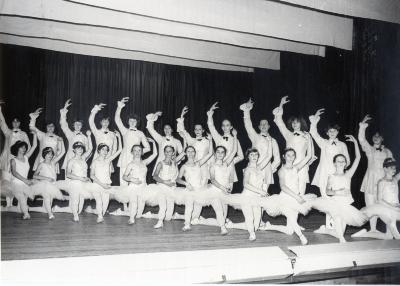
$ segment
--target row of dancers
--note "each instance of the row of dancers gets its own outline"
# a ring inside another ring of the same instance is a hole
[[[254,103],[251,99],[239,107],[243,111],[244,125],[253,146],[244,155],[236,134],[229,120],[222,121],[222,136],[215,128],[213,114],[218,107],[216,102],[207,113],[207,123],[210,134],[204,136],[204,128],[199,124],[195,125],[193,138],[185,129],[184,117],[188,110],[186,106],[177,120],[177,131],[184,140],[184,146],[172,134],[172,126],[164,126],[164,137],[154,129],[154,122],[163,114],[159,112],[147,115],[147,129],[153,139],[146,137],[143,132],[137,129],[138,117],[129,115],[128,128],[121,122],[121,112],[130,98],[119,100],[114,121],[122,134],[108,130],[109,118],[103,117],[100,122],[102,128],[96,129],[95,117],[105,104],[94,105],[89,118],[90,133],[82,134],[83,121],[76,120],[71,131],[67,122],[68,107],[72,104],[69,99],[60,111],[60,125],[69,142],[66,152],[62,138],[54,134],[55,126],[52,122],[46,126],[46,133],[35,127],[42,108],[30,114],[29,128],[33,133],[32,147],[26,133],[19,129],[20,122],[15,118],[12,123],[13,129],[8,128],[0,108],[0,125],[6,139],[1,159],[2,176],[1,195],[6,197],[7,205],[1,210],[22,212],[24,220],[29,218],[29,211],[47,212],[50,219],[54,218],[54,212],[71,212],[74,220],[78,221],[85,199],[95,199],[96,209],[88,207],[85,211],[97,214],[97,222],[103,222],[110,198],[123,203],[123,210],[119,209],[111,214],[128,216],[131,225],[137,217],[154,217],[158,219],[155,228],[163,227],[163,220],[184,219],[183,231],[189,230],[193,224],[217,225],[224,235],[230,227],[248,230],[250,240],[256,240],[256,231],[274,230],[289,234],[295,233],[305,245],[307,240],[297,222],[298,214],[306,215],[312,207],[326,214],[326,223],[314,232],[331,235],[345,243],[344,234],[347,225],[362,226],[369,218],[371,231],[363,229],[353,237],[400,238],[396,225],[400,213],[397,183],[400,177],[396,172],[396,164],[389,149],[383,146],[383,137],[379,134],[374,134],[371,146],[364,136],[370,119],[367,115],[360,123],[358,138],[362,148],[368,158],[368,168],[361,189],[365,194],[366,207],[360,211],[352,206],[353,199],[350,191],[351,179],[358,166],[361,156],[357,140],[351,134],[345,137],[354,144],[355,158],[351,164],[346,144],[338,140],[339,126],[329,126],[326,131],[328,139],[321,138],[317,130],[317,125],[324,110],[320,109],[309,117],[311,125],[308,133],[303,118],[290,118],[287,125],[283,122],[283,106],[289,102],[288,97],[283,97],[278,107],[273,110],[274,120],[287,144],[281,158],[276,140],[269,135],[269,123],[265,119],[260,121],[258,133],[253,127],[250,116]],[[308,166],[316,160],[312,138],[321,150],[320,161],[312,183],[320,188],[321,197],[305,193],[306,185],[309,181]],[[249,161],[243,172],[243,191],[239,194],[231,194],[232,187],[237,180],[235,164],[245,158]],[[261,218],[264,210],[271,216],[285,215],[288,223],[284,226],[261,222]],[[244,223],[232,223],[227,217],[227,205],[242,210],[245,218]],[[118,159],[120,170],[120,186],[112,186],[111,177],[113,170],[112,161]],[[268,186],[273,183],[273,173],[277,171],[281,193],[277,195],[268,195]],[[33,179],[27,179],[30,168],[28,160],[38,145],[39,140],[40,151],[33,166]],[[147,165],[158,158],[152,174],[156,184],[146,184]],[[211,204],[216,214],[216,218],[204,218],[200,215],[203,207]],[[27,200],[38,195],[43,197],[43,207],[28,207]],[[52,207],[53,199],[69,199],[69,207]],[[387,224],[386,234],[375,230],[378,216]],[[57,180],[60,162],[64,155],[65,180]],[[159,207],[159,214],[143,213],[145,204]],[[185,205],[185,211],[182,216],[174,212],[174,204]],[[87,161],[93,153],[93,160],[88,173]],[[19,201],[17,206],[12,205],[13,196]],[[95,148],[92,144],[91,133],[95,138]],[[65,191],[69,196],[64,196],[60,190]],[[152,153],[144,159],[143,154]],[[214,153],[213,140],[216,146]]]

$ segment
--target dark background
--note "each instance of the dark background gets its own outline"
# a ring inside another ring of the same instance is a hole
[[[277,139],[282,151],[286,144],[272,120],[272,109],[278,105],[282,96],[289,95],[292,102],[285,106],[285,118],[295,114],[307,117],[319,108],[325,107],[326,111],[319,125],[320,134],[329,123],[337,123],[341,126],[340,139],[346,134],[357,135],[359,122],[367,112],[374,118],[367,133],[368,140],[375,129],[384,133],[385,143],[393,152],[396,158],[400,152],[400,139],[398,133],[400,125],[399,107],[400,85],[400,29],[398,25],[367,20],[355,19],[353,50],[348,51],[327,47],[326,58],[281,52],[281,71],[256,69],[254,73],[229,72],[168,65],[136,61],[84,56],[10,45],[0,45],[0,97],[7,102],[3,109],[8,125],[15,116],[21,119],[24,131],[28,129],[29,113],[40,106],[45,108],[37,126],[43,129],[45,121],[54,121],[58,127],[57,134],[62,134],[58,124],[59,112],[67,99],[71,98],[73,103],[68,114],[69,122],[74,118],[86,120],[84,129],[88,128],[87,119],[94,104],[102,102],[108,104],[99,115],[106,114],[113,118],[118,99],[128,95],[131,99],[123,112],[123,120],[128,113],[137,113],[142,120],[141,129],[145,130],[145,114],[159,110],[163,111],[163,115],[156,124],[156,129],[162,133],[162,124],[169,123],[175,128],[182,106],[189,105],[190,111],[186,118],[186,128],[192,131],[194,123],[206,124],[206,111],[215,101],[219,101],[220,109],[216,111],[214,118],[218,130],[223,117],[230,119],[237,130],[244,151],[251,145],[245,130],[239,105],[251,97],[255,100],[255,107],[252,112],[253,125],[257,127],[260,118],[267,118],[271,125],[270,134]],[[353,181],[352,191],[358,207],[363,206],[363,196],[359,190],[366,167],[366,159],[364,155]],[[310,172],[311,179],[318,162],[314,162]],[[238,171],[246,166],[246,161],[237,165]],[[348,144],[350,155],[354,158],[353,146]],[[273,193],[280,191],[276,185],[270,188]],[[235,192],[240,191],[241,187],[237,182]],[[111,129],[117,128],[112,121]],[[316,191],[313,186],[309,191]]]

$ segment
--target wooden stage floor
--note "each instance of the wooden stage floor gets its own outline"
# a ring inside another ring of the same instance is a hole
[[[189,232],[182,232],[183,220],[165,221],[163,229],[152,229],[157,220],[140,218],[134,225],[127,225],[128,218],[113,216],[106,214],[104,223],[97,224],[95,215],[84,213],[80,214],[80,223],[72,222],[72,214],[56,213],[54,220],[48,221],[47,214],[31,212],[31,220],[21,220],[21,214],[1,212],[1,260],[10,260],[102,255],[144,253],[155,252],[236,248],[278,246],[284,251],[288,253],[287,246],[300,245],[300,241],[295,235],[291,236],[272,231],[257,232],[257,240],[253,242],[248,241],[248,232],[243,230],[229,230],[228,236],[220,236],[218,228],[209,226],[195,225]],[[307,229],[303,232],[311,244],[320,244],[336,242],[338,240],[325,235],[315,234],[311,232],[325,222],[324,216],[319,213],[313,211],[306,217],[299,217],[299,223]],[[229,208],[229,216],[234,222],[243,221],[242,213]],[[270,218],[265,215],[264,220],[268,219],[272,224],[285,224],[285,217]],[[346,240],[355,241],[349,236],[358,230],[348,226],[346,233]],[[202,216],[213,216],[212,208],[204,208]],[[110,210],[114,210],[118,206],[116,202],[111,202]],[[146,210],[158,211],[156,209],[146,208]],[[182,212],[182,208],[177,207],[176,210]],[[364,239],[356,239],[360,241]]]

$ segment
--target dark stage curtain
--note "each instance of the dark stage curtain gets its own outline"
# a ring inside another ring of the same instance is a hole
[[[398,25],[356,19],[354,26],[354,47],[352,52],[328,47],[325,58],[288,53],[281,53],[281,71],[276,71],[256,69],[254,73],[245,73],[209,70],[152,63],[68,54],[31,48],[6,45],[0,45],[1,96],[6,100],[5,114],[8,121],[17,116],[23,121],[23,128],[27,129],[28,113],[41,106],[46,108],[38,123],[39,127],[45,121],[55,121],[58,126],[59,110],[67,99],[71,98],[73,102],[68,115],[70,123],[73,118],[82,118],[86,123],[92,106],[100,102],[108,104],[99,115],[105,114],[113,118],[116,107],[116,101],[128,95],[131,99],[123,114],[123,122],[128,113],[137,113],[142,120],[141,129],[145,129],[145,114],[159,110],[163,111],[163,115],[156,124],[156,129],[161,132],[162,124],[169,123],[175,128],[182,107],[186,105],[191,109],[186,121],[187,130],[192,130],[195,123],[206,124],[206,110],[216,101],[220,102],[221,109],[216,111],[214,118],[218,130],[222,119],[229,118],[237,130],[244,151],[251,144],[245,132],[239,105],[251,97],[257,102],[251,116],[256,127],[260,119],[265,118],[271,122],[271,134],[277,139],[283,151],[284,141],[273,122],[272,109],[278,105],[282,96],[289,95],[292,102],[285,107],[285,118],[296,113],[307,118],[319,108],[325,107],[326,111],[319,125],[321,133],[329,123],[338,123],[342,127],[340,137],[343,141],[343,134],[357,134],[359,122],[366,113],[370,113],[374,118],[367,136],[371,137],[373,130],[379,129],[384,133],[386,145],[394,151],[395,156],[400,153],[400,141],[397,132],[400,125],[400,117],[397,111],[399,104],[400,43],[400,30]],[[366,160],[364,155],[353,182],[353,194],[357,206],[363,206],[362,194],[358,192],[366,167]],[[237,167],[240,178],[246,163],[242,161]],[[316,161],[311,168],[311,179],[317,165]],[[240,191],[240,184],[235,184],[235,191]],[[353,146],[349,145],[349,152],[353,155]],[[276,184],[271,191],[278,192]],[[112,119],[111,129],[116,129]]]

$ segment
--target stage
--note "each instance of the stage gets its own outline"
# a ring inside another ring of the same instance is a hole
[[[24,277],[18,277],[20,267],[28,268],[34,277],[34,269],[43,269],[57,265],[58,271],[53,271],[45,280],[50,282],[67,269],[74,272],[77,276],[70,279],[81,279],[93,282],[93,272],[86,272],[92,265],[96,265],[94,272],[107,273],[107,277],[121,277],[128,280],[134,275],[135,281],[149,282],[168,281],[174,280],[183,283],[258,282],[311,282],[350,276],[358,271],[361,278],[373,270],[374,278],[378,269],[391,269],[400,263],[400,241],[381,241],[369,239],[353,239],[349,236],[358,229],[348,227],[345,237],[349,243],[339,244],[336,239],[320,234],[314,234],[312,231],[324,223],[324,216],[314,211],[305,218],[300,216],[299,223],[307,229],[303,232],[309,241],[309,245],[302,247],[296,235],[290,236],[273,231],[257,232],[257,240],[253,242],[248,241],[248,232],[240,230],[229,230],[228,236],[221,236],[217,227],[194,225],[191,231],[182,232],[183,220],[165,221],[163,229],[153,229],[156,220],[140,218],[134,225],[127,225],[128,218],[106,215],[104,223],[96,224],[96,216],[85,213],[81,214],[79,223],[73,222],[71,214],[57,213],[55,220],[49,221],[46,214],[31,212],[31,220],[22,220],[20,214],[3,212],[1,226],[1,256],[5,281],[22,281]],[[234,222],[243,220],[242,212],[229,209],[229,216]],[[284,217],[270,218],[264,215],[264,220],[268,219],[272,224],[285,224]],[[212,210],[206,207],[202,215],[213,216]],[[112,202],[110,209],[115,209],[118,203]],[[103,277],[102,283],[108,280]]]

